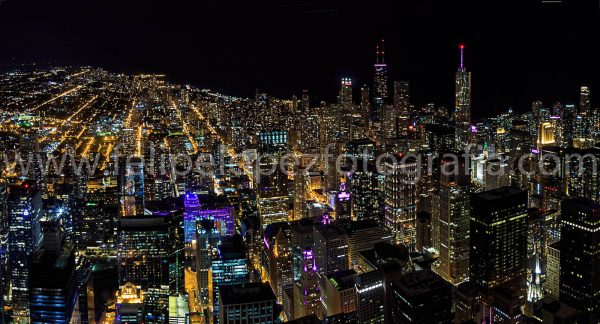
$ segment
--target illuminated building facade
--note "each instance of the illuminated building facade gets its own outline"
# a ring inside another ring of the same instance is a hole
[[[560,301],[580,311],[579,323],[596,323],[600,321],[600,247],[598,243],[600,239],[600,204],[591,200],[582,198],[574,198],[563,201],[562,205],[561,222],[560,265]]]
[[[416,191],[417,173],[417,160],[413,157],[405,158],[399,154],[394,161],[386,161],[384,167],[386,171],[384,194],[385,194],[385,218],[384,225],[393,232],[395,243],[401,243],[414,250],[416,246],[416,203],[417,195]]]
[[[484,288],[492,288],[504,285],[509,285],[520,289],[525,285],[527,254],[527,192],[506,187],[471,195],[470,250],[470,270],[469,281],[479,285]]]
[[[258,133],[258,153],[261,158],[256,164],[255,172],[258,208],[263,228],[272,223],[287,221],[288,217],[289,201],[287,185],[287,172],[281,169],[281,161],[288,151],[288,136],[287,131],[271,131]]]
[[[321,305],[318,287],[318,270],[313,249],[310,247],[306,247],[303,252],[303,262],[301,271],[300,280],[294,284],[294,317],[295,319],[314,314],[321,315]]]
[[[120,160],[119,162],[118,187],[121,188],[121,216],[124,217],[139,216],[144,214],[144,164],[142,159],[135,157],[128,160]]]
[[[435,269],[442,278],[455,285],[467,280],[469,275],[469,259],[470,195],[472,190],[465,160],[461,159],[454,161],[450,159],[443,159],[441,163],[441,169],[447,171],[442,173],[433,216],[436,223],[436,235],[439,235],[439,242],[436,247],[439,252],[439,267]]]
[[[464,50],[465,46],[462,44],[459,46],[460,50],[460,63],[457,73],[456,71],[455,86],[455,109],[454,118],[456,126],[456,146],[459,150],[468,144],[468,136],[471,120],[471,73],[467,71],[464,62]]]
[[[185,242],[190,242],[196,238],[197,223],[203,219],[207,219],[211,220],[221,236],[233,236],[235,233],[234,223],[235,219],[235,210],[230,204],[223,200],[212,196],[199,196],[192,193],[184,194],[184,230]],[[203,200],[201,205],[200,198]]]
[[[123,288],[126,284],[130,283],[140,288],[145,294],[144,303],[147,321],[159,321],[165,319],[168,315],[169,293],[178,291],[176,282],[181,282],[182,268],[177,263],[179,259],[174,255],[182,251],[177,245],[183,238],[177,238],[172,231],[175,227],[171,224],[176,218],[168,212],[153,215],[122,218],[118,243],[119,288]]]
[[[219,308],[220,310],[219,319],[219,323],[227,324],[242,323],[258,323],[271,324],[278,323],[278,318],[282,308],[277,303],[276,299],[268,284],[262,283],[245,284],[228,286],[223,286],[219,288],[219,295],[221,296]]]
[[[373,110],[373,116],[376,119],[380,118],[381,113],[388,96],[388,84],[387,65],[385,62],[385,55],[384,40],[382,40],[380,45],[377,46],[376,58],[376,62],[374,65],[374,70],[373,101],[374,103],[372,108]]]
[[[43,234],[41,228],[40,221],[42,217],[42,205],[41,192],[32,181],[25,181],[20,184],[10,186],[7,206],[9,221],[8,253],[10,284],[12,299],[12,306],[16,323],[21,319],[27,319],[30,314],[29,298],[30,296],[30,282],[31,260],[36,257],[41,250],[43,241]]]
[[[213,293],[213,310],[216,318],[220,317],[220,311],[219,307],[220,303],[219,287],[246,283],[248,280],[248,270],[246,262],[245,247],[240,236],[235,236],[231,237],[224,237],[217,249],[217,254],[212,261],[211,269]]]

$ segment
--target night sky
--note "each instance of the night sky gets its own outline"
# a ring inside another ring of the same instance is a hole
[[[579,85],[591,85],[593,106],[600,107],[600,3],[596,0],[565,0],[561,3],[542,3],[536,0],[506,1],[447,1],[413,0],[365,1],[273,0],[269,1],[187,0],[142,1],[136,0],[0,0],[0,67],[4,70],[21,63],[91,65],[117,72],[154,72],[167,74],[172,81],[192,84],[239,96],[252,96],[257,87],[277,97],[288,98],[305,88],[309,90],[313,100],[335,101],[341,76],[353,78],[356,100],[362,83],[371,84],[376,42],[381,38],[386,39],[386,60],[389,66],[390,80],[410,80],[413,104],[420,105],[430,102],[447,106],[453,106],[454,86],[453,80],[458,62],[458,43],[466,43],[466,65],[473,73],[473,116],[485,117],[512,107],[520,111],[529,110],[533,100],[541,100],[548,106],[558,100],[568,103],[578,103]]]

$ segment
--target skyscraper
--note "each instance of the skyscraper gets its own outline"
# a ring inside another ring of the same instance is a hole
[[[590,116],[591,118],[591,107],[590,88],[587,86],[581,86],[580,95],[580,113],[585,116]]]
[[[257,161],[255,171],[257,194],[258,210],[263,228],[272,223],[288,221],[288,204],[287,173],[281,169],[281,161],[288,151],[288,135],[287,131],[269,131],[258,133],[258,144],[259,161]]]
[[[127,284],[132,284],[140,289],[145,296],[144,301],[148,321],[159,321],[166,318],[168,314],[168,308],[170,288],[170,258],[173,251],[173,245],[178,240],[170,235],[172,215],[166,213],[148,216],[126,217],[121,219],[121,228],[118,241],[118,254],[119,286],[122,290]],[[177,270],[182,271],[181,267]]]
[[[591,200],[582,198],[574,198],[563,201],[561,217],[560,270],[560,301],[573,307],[581,312],[580,323],[599,323],[600,317],[600,204]]]
[[[485,289],[506,285],[517,288],[524,287],[526,276],[527,246],[527,192],[507,187],[504,187],[471,195],[470,249],[470,281]]]
[[[373,100],[374,104],[372,108],[373,108],[373,116],[377,119],[381,117],[380,115],[384,106],[386,100],[388,96],[388,88],[387,65],[385,62],[385,57],[384,40],[382,40],[380,45],[377,46],[376,57],[376,62],[374,65],[374,73]]]
[[[453,319],[452,308],[452,286],[446,282],[440,277],[430,270],[423,270],[419,271],[414,271],[403,275],[393,280],[391,284],[392,290],[392,313],[394,316],[394,323],[451,323]]]
[[[42,217],[42,205],[41,190],[38,189],[33,181],[26,180],[20,184],[9,186],[9,195],[7,205],[9,221],[9,242],[8,246],[9,272],[11,288],[12,304],[15,322],[23,319],[27,320],[30,315],[29,303],[30,285],[30,276],[31,260],[35,258],[41,250],[43,239],[43,234],[41,228],[40,221]]]
[[[408,81],[394,81],[394,109],[398,111],[403,114],[409,113],[410,105],[410,90]]]
[[[219,318],[219,323],[227,324],[232,323],[258,323],[271,324],[276,323],[281,310],[273,293],[268,283],[253,283],[249,284],[243,284],[219,287],[220,303],[219,307],[220,311]]]
[[[456,126],[456,143],[457,149],[461,149],[468,144],[468,136],[471,120],[471,73],[467,71],[464,62],[464,44],[459,45],[460,51],[460,64],[456,76],[455,87],[456,85],[455,100],[455,111],[454,118]]]
[[[342,78],[341,83],[341,87],[338,99],[339,99],[339,104],[343,106],[344,108],[348,109],[352,104],[352,80],[349,78]]]
[[[461,157],[455,161],[451,159],[442,159],[441,166],[442,170],[439,189],[434,210],[434,220],[436,224],[436,234],[439,233],[439,263],[438,274],[447,281],[455,285],[467,280],[469,275],[469,233],[470,197],[471,189],[469,177],[466,173],[466,160]]]
[[[412,157],[405,158],[401,155],[397,155],[396,158],[390,161],[386,161],[384,166],[386,171],[384,194],[385,194],[385,218],[384,225],[390,229],[394,236],[394,242],[403,244],[407,246],[410,251],[414,250],[416,246],[416,195],[416,185],[418,168],[416,159]]]
[[[31,323],[68,323],[73,319],[77,318],[78,314],[73,314],[76,308],[77,296],[77,284],[75,268],[75,256],[72,244],[61,253],[58,251],[46,251],[37,259],[32,263],[30,289],[31,317]]]
[[[121,216],[124,217],[139,216],[144,214],[144,162],[142,158],[138,157],[130,158],[119,160],[118,181],[118,186],[121,190]]]
[[[294,319],[313,314],[321,314],[321,304],[319,300],[317,266],[312,247],[305,247],[303,253],[303,259],[302,270],[299,282],[294,284]]]
[[[213,293],[213,308],[215,317],[220,316],[219,311],[220,300],[219,291],[219,287],[246,283],[248,280],[248,271],[246,262],[245,247],[241,236],[237,236],[223,238],[221,244],[218,248],[217,257],[213,259],[211,268]]]

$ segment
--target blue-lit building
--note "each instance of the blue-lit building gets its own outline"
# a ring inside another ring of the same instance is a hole
[[[221,236],[233,236],[235,233],[235,209],[227,202],[225,198],[220,198],[204,195],[199,197],[197,194],[189,193],[184,196],[184,234],[186,243],[196,240],[197,223],[203,219],[207,219],[214,222],[214,226]]]
[[[29,317],[29,284],[31,265],[31,261],[40,251],[43,241],[43,234],[41,230],[40,222],[42,215],[41,209],[42,205],[41,191],[36,187],[34,182],[29,181],[25,181],[19,185],[14,185],[9,188],[9,195],[7,204],[9,221],[9,272],[12,296],[12,305],[15,318],[16,319]]]
[[[211,269],[212,271],[212,277],[214,314],[218,318],[220,298],[219,297],[219,287],[246,283],[248,280],[248,272],[246,260],[246,256],[244,244],[241,236],[236,235],[232,237],[223,237],[221,243],[217,250],[217,256],[212,261]]]
[[[75,269],[75,256],[71,248],[59,255],[53,252],[46,252],[38,259],[34,261],[30,270],[30,313],[31,323],[70,323],[72,319],[78,297],[77,290],[77,277]]]
[[[257,200],[258,210],[263,228],[272,223],[288,221],[289,195],[287,185],[288,178],[286,173],[280,166],[281,159],[288,153],[288,136],[287,131],[270,131],[258,133],[258,149],[259,159],[256,164],[255,171],[256,178]]]
[[[220,303],[219,307],[220,311],[219,318],[219,323],[227,324],[232,323],[258,323],[265,324],[278,323],[278,318],[281,311],[281,306],[277,304],[277,300],[271,288],[268,283],[252,283],[248,284],[225,286],[219,287]]]

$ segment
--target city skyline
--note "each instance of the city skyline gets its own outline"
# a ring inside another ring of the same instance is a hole
[[[524,4],[377,0],[359,6],[340,0],[277,0],[237,3],[218,0],[156,3],[112,0],[65,1],[0,0],[0,171],[0,324],[62,323],[85,324],[375,324],[441,323],[446,324],[600,323],[600,126],[598,46],[600,7],[555,0]]]
[[[304,89],[310,90],[312,102],[334,102],[338,80],[343,77],[353,78],[355,102],[360,86],[371,83],[376,43],[386,38],[386,61],[389,71],[389,81],[410,80],[413,103],[421,107],[430,102],[453,109],[452,76],[460,62],[455,48],[462,42],[466,45],[466,65],[473,74],[473,118],[483,118],[508,110],[527,111],[534,100],[541,100],[548,105],[560,100],[564,103],[576,103],[579,86],[599,84],[597,73],[593,73],[593,58],[600,55],[592,41],[600,32],[594,18],[600,17],[600,10],[595,3],[523,4],[500,3],[496,9],[498,14],[490,16],[480,6],[462,2],[443,4],[394,4],[384,1],[360,9],[338,1],[297,3],[280,0],[270,4],[242,5],[213,3],[165,5],[132,3],[119,5],[110,2],[81,4],[68,2],[8,1],[0,7],[0,22],[5,41],[0,46],[0,68],[29,63],[69,65],[89,65],[129,74],[142,72],[166,74],[173,82],[192,84],[235,96],[251,97],[257,88],[280,98],[299,97]],[[247,26],[242,30],[235,28],[236,24]],[[356,26],[351,21],[363,21]],[[549,24],[552,20],[562,24]]]

